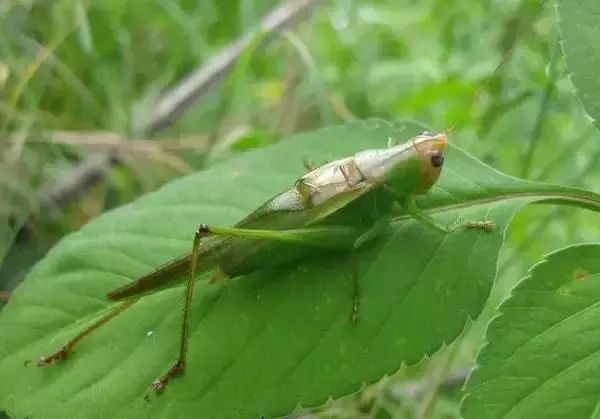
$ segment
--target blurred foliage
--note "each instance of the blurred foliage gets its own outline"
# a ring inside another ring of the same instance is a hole
[[[0,290],[9,290],[57,240],[94,217],[154,189],[169,180],[253,148],[266,146],[287,134],[348,119],[378,116],[389,119],[408,118],[423,122],[437,130],[453,127],[452,141],[505,173],[537,180],[558,182],[594,189],[600,179],[599,135],[576,99],[559,46],[552,1],[524,0],[466,2],[457,0],[327,0],[304,22],[239,64],[235,73],[191,108],[173,127],[154,138],[141,138],[137,129],[148,117],[150,106],[162,90],[171,86],[261,19],[277,2],[273,0],[158,0],[143,2],[123,2],[115,0],[5,0],[0,3],[0,255]],[[517,216],[510,230],[495,289],[486,311],[453,346],[451,360],[446,349],[431,360],[386,379],[384,384],[326,407],[326,417],[354,417],[371,414],[381,417],[457,417],[460,386],[447,393],[431,384],[430,391],[390,402],[386,394],[409,378],[436,383],[449,372],[471,364],[485,324],[508,290],[541,255],[565,244],[597,238],[598,227],[584,211],[531,207]],[[48,191],[83,161],[109,148],[119,150],[122,163],[108,170],[107,179],[61,208],[46,201]],[[61,136],[55,131],[86,132],[87,136]],[[100,133],[118,133],[109,143]]]

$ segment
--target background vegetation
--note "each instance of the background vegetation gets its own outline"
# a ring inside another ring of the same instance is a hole
[[[266,146],[289,134],[355,118],[415,119],[439,130],[454,126],[452,141],[503,172],[531,179],[555,182],[594,189],[600,177],[598,135],[574,95],[559,45],[553,3],[536,1],[494,1],[470,2],[439,0],[323,1],[304,21],[261,50],[244,54],[232,74],[203,97],[174,126],[150,138],[140,127],[146,125],[153,102],[162,89],[168,88],[257,23],[277,1],[165,1],[138,2],[65,0],[53,2],[7,0],[0,4],[0,209],[4,224],[0,225],[0,290],[10,291],[55,242],[99,214],[130,201],[183,174],[202,169],[250,149]],[[518,215],[511,226],[492,297],[484,314],[469,326],[459,341],[417,366],[406,368],[355,396],[325,406],[326,415],[340,417],[377,412],[382,415],[416,414],[421,417],[457,417],[463,373],[470,367],[492,311],[508,290],[540,256],[564,244],[597,238],[598,230],[589,214],[575,210],[530,207]],[[67,203],[54,202],[56,186],[108,150],[120,163],[108,165],[106,179]]]

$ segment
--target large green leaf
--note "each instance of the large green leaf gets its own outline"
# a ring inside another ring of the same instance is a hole
[[[155,396],[148,385],[173,362],[177,350],[183,290],[180,286],[150,296],[85,340],[68,360],[43,369],[23,362],[53,351],[112,307],[104,298],[106,292],[189,250],[193,233],[199,223],[231,225],[274,194],[289,187],[303,172],[303,159],[320,162],[346,156],[360,149],[382,147],[389,137],[406,139],[422,129],[418,126],[369,121],[331,127],[298,136],[172,183],[134,203],[102,216],[56,246],[17,289],[0,317],[0,405],[16,417],[104,417],[111,416],[142,417],[240,417],[275,416],[292,411],[298,403],[307,406],[320,404],[330,396],[343,395],[398,369],[402,363],[412,364],[456,338],[469,318],[479,314],[490,290],[505,229],[514,212],[527,202],[552,199],[589,207],[600,207],[600,197],[591,193],[521,181],[499,173],[454,147],[449,151],[442,178],[434,190],[420,201],[445,223],[454,222],[459,215],[465,219],[491,219],[499,226],[493,233],[465,229],[444,236],[399,217],[387,234],[359,252],[353,261],[346,255],[323,255],[288,269],[258,272],[222,285],[209,285],[199,280],[192,316],[191,350],[187,374],[171,383],[162,396]],[[363,297],[360,322],[354,326],[349,320],[351,305],[351,277],[357,264],[361,276]]]
[[[565,54],[572,81],[577,89],[577,94],[589,115],[595,120],[596,126],[600,127],[600,79],[597,73],[600,63],[600,2],[596,0],[557,0],[563,49]]]
[[[510,298],[500,308],[501,314],[489,326],[487,334],[488,344],[478,357],[478,366],[469,379],[467,389],[469,393],[463,404],[463,413],[466,418],[579,418],[597,417],[600,395],[600,332],[598,326],[600,315],[600,244],[571,246],[551,254],[542,262],[534,266],[530,275],[519,283]]]

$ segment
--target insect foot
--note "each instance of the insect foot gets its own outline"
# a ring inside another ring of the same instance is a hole
[[[490,220],[486,220],[482,221],[471,221],[466,223],[464,227],[476,229],[481,229],[487,232],[492,232],[495,228],[496,227],[494,223]]]
[[[38,358],[37,365],[38,367],[42,367],[50,364],[57,360],[62,360],[67,358],[69,353],[67,348],[68,347],[64,346],[63,347],[54,353],[49,356],[41,356]]]
[[[495,224],[491,220],[475,221],[465,221],[460,215],[453,224],[447,227],[447,232],[453,232],[460,229],[478,229],[482,230],[486,232],[491,232],[496,228]]]
[[[353,308],[350,318],[352,324],[357,324],[360,318],[358,310]]]
[[[210,234],[210,229],[208,225],[206,224],[200,224],[197,230],[197,234],[201,236],[205,236],[209,234]]]
[[[184,369],[183,362],[177,361],[169,370],[168,372],[159,378],[153,381],[152,385],[155,390],[160,395],[164,390],[170,379],[179,375],[183,373]]]

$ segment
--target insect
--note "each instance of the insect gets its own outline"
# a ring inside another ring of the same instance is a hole
[[[428,191],[438,179],[442,169],[448,140],[448,132],[434,134],[425,132],[402,144],[386,148],[361,151],[352,156],[333,161],[312,170],[297,180],[294,186],[269,200],[233,227],[219,227],[201,224],[195,233],[191,253],[170,262],[140,278],[108,293],[109,299],[120,303],[113,310],[75,337],[52,355],[39,357],[38,366],[45,366],[57,360],[66,358],[85,337],[135,304],[144,295],[172,286],[183,278],[187,280],[179,353],[177,359],[166,372],[152,383],[156,391],[162,392],[170,380],[185,371],[188,348],[189,320],[196,275],[202,272],[213,271],[212,282],[242,275],[264,268],[285,265],[326,249],[357,249],[384,232],[390,224],[394,205],[399,204],[410,217],[427,227],[445,234],[462,227],[477,228],[489,231],[494,228],[490,221],[466,222],[449,227],[440,224],[418,207],[415,197]],[[356,274],[353,278],[354,291],[349,320],[356,322],[359,316],[359,278]]]

